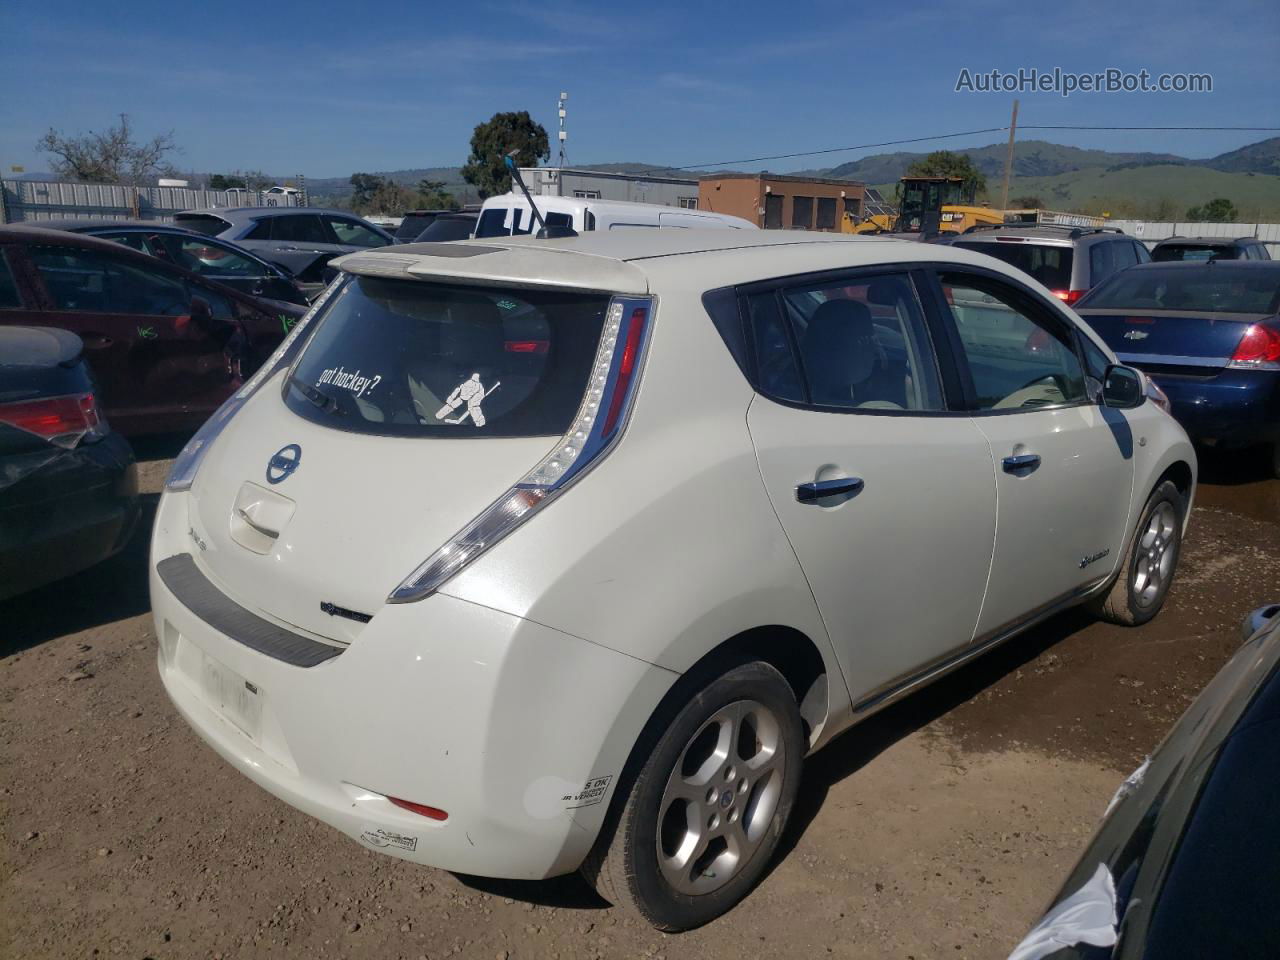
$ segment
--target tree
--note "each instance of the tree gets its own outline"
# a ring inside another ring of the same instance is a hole
[[[1229,199],[1220,197],[1212,200],[1200,207],[1192,207],[1187,211],[1186,219],[1191,221],[1214,222],[1235,222],[1238,218],[1238,212],[1234,205]]]
[[[100,134],[92,131],[71,138],[52,128],[35,144],[37,149],[53,156],[52,166],[58,175],[73,180],[103,183],[138,185],[170,170],[165,158],[171,153],[178,151],[171,132],[158,135],[145,142],[136,142],[128,114],[120,114],[120,122]]]
[[[943,150],[930,153],[926,157],[911,164],[905,174],[910,177],[958,177],[976,193],[984,191],[986,187],[986,176],[973,164],[968,154],[958,154],[951,151]]]
[[[368,207],[374,195],[386,182],[384,178],[373,174],[361,173],[354,173],[350,178],[350,183],[353,189],[351,201],[354,210],[360,211]]]
[[[438,209],[455,210],[459,209],[460,205],[456,198],[445,189],[445,182],[423,179],[417,184],[419,206],[424,209]]]
[[[365,210],[359,212],[373,213],[393,217],[402,215],[417,206],[418,195],[409,188],[395,182],[380,178],[381,182],[370,197]]]
[[[476,186],[481,198],[507,192],[511,187],[511,177],[505,166],[504,157],[515,150],[514,160],[517,166],[533,166],[549,158],[549,143],[546,130],[532,119],[527,111],[497,113],[487,122],[475,126],[471,141],[471,154],[460,172],[466,181]]]
[[[208,189],[213,190],[225,190],[233,188],[245,188],[246,184],[243,178],[235,175],[212,174],[208,180]]]

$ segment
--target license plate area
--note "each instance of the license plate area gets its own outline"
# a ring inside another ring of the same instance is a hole
[[[203,699],[226,719],[256,743],[260,739],[263,695],[259,688],[220,662],[201,652],[200,685]]]

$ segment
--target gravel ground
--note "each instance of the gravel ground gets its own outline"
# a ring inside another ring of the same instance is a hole
[[[1280,481],[1257,480],[1255,464],[1240,458],[1207,469],[1175,587],[1163,614],[1144,628],[1123,630],[1075,613],[1060,616],[946,680],[877,716],[812,758],[783,856],[754,895],[723,919],[692,933],[670,937],[628,920],[573,877],[535,885],[461,877],[377,856],[267,795],[227,767],[177,717],[159,686],[146,590],[144,535],[122,556],[86,574],[0,606],[0,954],[17,958],[116,956],[137,958],[340,957],[705,957],[992,958],[1004,956],[1035,919],[1078,854],[1120,779],[1146,755],[1237,645],[1242,614],[1280,594]],[[143,490],[157,491],[167,465],[160,447],[143,466]]]

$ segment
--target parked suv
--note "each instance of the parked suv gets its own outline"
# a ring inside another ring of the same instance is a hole
[[[175,225],[233,242],[286,269],[302,283],[317,292],[323,282],[324,270],[330,259],[342,254],[394,244],[392,235],[373,224],[347,212],[316,207],[260,207],[218,208],[180,212],[174,216]]]
[[[1157,242],[1151,252],[1153,260],[1157,262],[1193,260],[1207,261],[1212,260],[1271,260],[1270,254],[1265,244],[1253,237],[1238,238],[1184,237],[1174,237]]]
[[[973,228],[952,242],[953,246],[993,256],[1030,275],[1070,306],[1091,289],[1114,274],[1133,265],[1150,261],[1151,255],[1142,243],[1124,234],[1117,228],[1084,228],[1047,225],[996,225]]]
[[[668,931],[696,926],[732,907],[763,874],[792,812],[804,756],[852,725],[1059,610],[1085,602],[1120,624],[1144,623],[1159,610],[1174,574],[1197,467],[1184,432],[1074,314],[1003,263],[950,247],[795,232],[632,230],[549,241],[526,237],[432,245],[342,258],[342,275],[268,366],[209,422],[175,461],[153,530],[151,587],[162,681],[181,714],[224,758],[261,786],[376,851],[464,873],[533,879],[581,870],[607,898]]]

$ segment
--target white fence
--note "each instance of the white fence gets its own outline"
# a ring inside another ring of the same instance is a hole
[[[1124,232],[1141,240],[1149,247],[1160,240],[1175,236],[1194,237],[1223,237],[1227,238],[1256,237],[1265,244],[1273,259],[1280,259],[1280,223],[1220,223],[1198,222],[1169,222],[1130,220],[1109,220],[1106,225],[1121,228]]]
[[[242,190],[207,190],[173,187],[144,187],[47,181],[4,179],[0,192],[0,223],[35,222],[68,218],[102,220],[136,219],[170,221],[179,211],[211,207],[307,205],[294,196]]]

